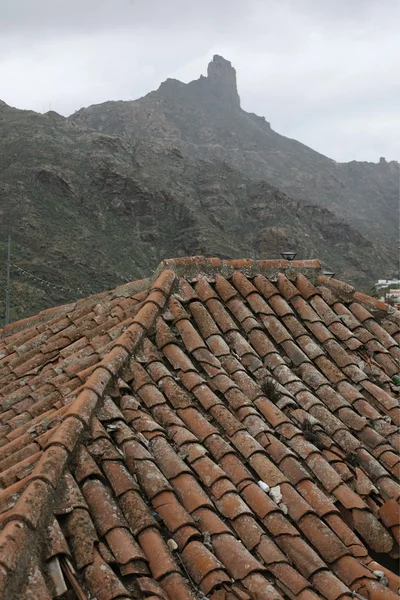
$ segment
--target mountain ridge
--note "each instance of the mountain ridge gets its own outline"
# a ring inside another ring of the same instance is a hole
[[[396,219],[392,217],[398,214],[398,197],[399,165],[396,161],[372,163],[356,161],[339,163],[299,142],[278,134],[264,118],[245,111],[241,108],[236,82],[236,72],[229,62],[216,54],[208,67],[208,74],[186,84],[169,78],[155,90],[137,100],[108,102],[81,109],[68,118],[102,131],[138,140],[146,138],[146,143],[158,144],[160,139],[178,146],[181,151],[189,156],[209,160],[222,160],[254,179],[265,179],[292,197],[324,206],[343,217],[364,234],[392,245],[397,244],[398,230]],[[218,87],[219,93],[215,93],[215,73],[221,73]],[[210,81],[209,71],[213,74]]]
[[[390,276],[395,268],[390,246],[382,243],[377,244],[329,207],[286,194],[264,178],[258,178],[232,164],[232,147],[236,141],[236,159],[240,159],[243,143],[254,131],[263,139],[265,135],[278,139],[283,149],[288,142],[273,131],[265,119],[242,111],[231,64],[220,56],[211,70],[211,79],[203,76],[192,85],[168,80],[157,90],[136,101],[111,102],[78,111],[68,119],[52,111],[43,114],[15,109],[0,101],[0,249],[5,256],[7,235],[13,233],[13,262],[40,278],[73,290],[69,291],[46,287],[13,271],[12,318],[19,318],[51,306],[71,301],[80,296],[114,287],[123,281],[142,278],[165,257],[200,254],[229,258],[247,257],[268,258],[280,257],[280,251],[295,248],[300,258],[320,258],[327,268],[340,273],[340,277],[368,290],[376,277],[384,273]],[[295,141],[300,160],[335,162]],[[233,115],[240,115],[239,126],[231,130],[232,139],[226,143],[226,129]],[[189,90],[190,112],[181,96],[176,99],[176,87]],[[270,151],[270,162],[283,159],[276,148]],[[1,272],[0,285],[4,291],[5,281]],[[195,110],[197,123],[190,120]]]

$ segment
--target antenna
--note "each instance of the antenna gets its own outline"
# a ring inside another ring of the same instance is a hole
[[[7,266],[7,270],[6,293],[6,298],[5,319],[5,325],[8,325],[10,321],[10,306],[11,284],[11,234],[8,237],[8,243]]]

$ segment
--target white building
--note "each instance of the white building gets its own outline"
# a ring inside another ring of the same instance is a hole
[[[386,287],[400,285],[400,279],[393,279],[389,280],[382,279],[378,280],[374,287],[378,290]]]

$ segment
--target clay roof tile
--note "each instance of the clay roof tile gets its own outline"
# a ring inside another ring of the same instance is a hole
[[[299,271],[296,278],[296,286],[305,300],[308,300],[314,296],[318,294],[318,289]]]
[[[45,537],[47,554],[68,570],[67,586],[83,577],[89,593],[105,599],[130,597],[123,578],[134,575],[137,589],[148,598],[192,598],[186,576],[205,593],[219,600],[293,597],[306,600],[346,598],[354,591],[378,600],[391,593],[365,565],[372,563],[367,548],[390,555],[399,536],[398,510],[399,440],[395,425],[400,423],[395,388],[389,378],[398,372],[400,330],[394,312],[346,284],[322,276],[319,261],[231,261],[193,257],[162,262],[152,281],[137,282],[5,328],[1,342],[0,459],[0,534],[0,586],[12,585],[22,557],[20,548]],[[33,577],[23,593],[48,592],[43,574],[47,569],[41,563],[31,566]],[[1,538],[20,527],[29,535],[3,555]],[[184,561],[178,564],[174,557],[176,546]]]

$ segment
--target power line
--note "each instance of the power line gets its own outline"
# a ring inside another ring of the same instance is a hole
[[[74,289],[70,287],[57,284],[44,279],[37,276],[13,263],[10,263],[10,266],[18,272],[28,277],[36,282],[43,284],[47,287],[51,287],[55,289],[59,289],[63,291],[83,293],[93,294],[96,292],[90,291],[86,292],[79,288]]]
[[[50,287],[64,291],[82,293],[84,293],[92,295],[98,293],[93,291],[86,291],[80,288],[75,289],[68,286],[63,286],[39,277],[15,264],[10,262],[9,265],[18,272],[26,276],[34,281],[46,286],[46,287]],[[114,275],[121,279],[126,283],[129,283],[130,279],[127,278],[118,272],[114,272]],[[92,269],[97,273],[100,273],[100,271],[96,269]]]
[[[6,265],[6,292],[5,303],[4,324],[7,325],[10,323],[10,310],[11,288],[11,280],[12,270],[13,270],[20,275],[24,276],[41,285],[50,288],[56,289],[61,291],[79,294],[94,295],[99,292],[91,291],[86,291],[80,288],[72,288],[68,286],[59,284],[40,277],[23,268],[18,265],[11,262],[11,237],[9,234],[8,239],[8,247]],[[127,278],[119,272],[114,271],[113,275],[126,283],[128,283],[132,280]],[[101,271],[93,267],[90,269],[101,275]]]

